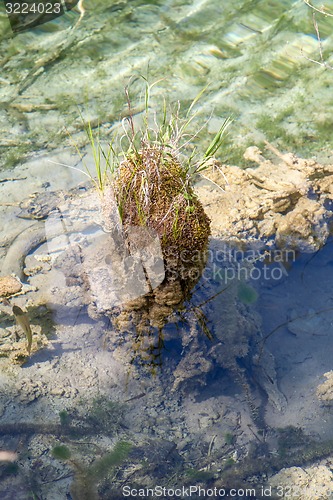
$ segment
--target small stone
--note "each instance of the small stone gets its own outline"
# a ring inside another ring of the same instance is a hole
[[[50,394],[50,395],[55,396],[64,396],[65,394],[65,389],[61,387],[57,387],[53,389],[51,389]]]
[[[0,277],[0,297],[8,297],[15,294],[20,292],[22,288],[22,283],[17,279],[12,276],[3,276],[5,277]]]
[[[321,384],[317,387],[316,394],[319,400],[320,400],[324,403],[328,404],[332,404],[333,400],[333,371],[331,371],[324,374],[326,381]]]

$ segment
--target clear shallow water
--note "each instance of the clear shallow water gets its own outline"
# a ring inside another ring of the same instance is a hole
[[[202,280],[181,315],[159,335],[156,331],[148,341],[139,336],[122,335],[117,339],[109,321],[92,321],[77,296],[68,296],[69,304],[57,303],[57,292],[69,285],[66,281],[53,282],[54,293],[49,305],[56,325],[50,326],[49,313],[38,306],[33,320],[55,335],[51,345],[35,354],[22,368],[2,368],[2,448],[19,452],[18,464],[1,470],[3,498],[13,498],[13,480],[17,498],[65,498],[75,478],[76,498],[95,498],[86,485],[93,476],[99,480],[99,498],[122,498],[119,489],[126,484],[155,486],[158,482],[173,487],[199,483],[235,487],[235,469],[226,469],[238,461],[244,468],[238,481],[256,476],[255,484],[263,484],[262,470],[276,471],[283,467],[306,462],[305,454],[314,449],[312,437],[331,447],[331,410],[319,406],[314,392],[331,366],[330,334],[331,330],[331,244],[323,252],[306,264],[310,256],[297,256],[279,280],[253,280],[245,290],[236,281],[224,292],[223,276],[216,269]],[[205,85],[210,85],[198,106],[199,112],[193,130],[210,118],[207,128],[196,139],[202,150],[227,116],[235,117],[221,161],[240,163],[245,147],[268,140],[282,149],[305,155],[329,156],[331,133],[331,72],[305,58],[320,59],[311,10],[302,2],[233,2],[230,6],[211,1],[193,3],[87,3],[85,16],[75,30],[71,29],[79,17],[73,12],[44,26],[12,37],[5,16],[0,17],[4,32],[1,44],[1,167],[6,170],[18,162],[18,173],[26,158],[51,157],[71,144],[65,126],[79,146],[85,145],[78,105],[85,119],[101,123],[105,138],[127,112],[124,89],[132,76],[131,95],[133,110],[141,114],[143,86],[138,74],[148,76],[150,82],[163,78],[153,91],[151,107],[158,110],[165,94],[172,104],[179,100],[184,110]],[[70,187],[78,181],[65,169],[52,167],[42,159],[36,162],[33,181],[25,183],[24,196],[50,179],[53,186]],[[325,61],[331,64],[332,18],[316,16],[323,44]],[[260,330],[274,359],[262,360]],[[20,201],[23,190],[20,185],[9,194]],[[131,442],[131,454],[124,444],[120,452],[116,443]],[[14,320],[6,315],[3,324],[10,329]],[[54,450],[57,445],[67,446],[67,450]],[[72,147],[71,161],[78,162]],[[250,441],[257,445],[251,455]],[[282,414],[275,405],[285,405]],[[310,457],[325,455],[325,449]],[[269,382],[275,390],[266,390]],[[288,430],[276,433],[281,426]]]
[[[85,15],[80,24],[72,29],[80,16],[72,12],[36,29],[12,36],[5,14],[1,14],[1,24],[4,32],[0,48],[2,64],[1,87],[2,169],[19,160],[27,153],[36,153],[58,146],[68,139],[64,126],[75,136],[80,126],[77,105],[87,119],[98,120],[105,126],[105,134],[126,110],[124,88],[132,78],[140,74],[148,76],[150,83],[163,78],[157,87],[151,106],[160,109],[162,97],[166,92],[171,103],[180,100],[185,109],[194,97],[208,84],[208,89],[200,104],[199,124],[213,116],[207,131],[212,134],[229,114],[235,119],[223,160],[239,162],[246,146],[255,144],[260,146],[266,138],[283,148],[305,155],[317,154],[330,148],[330,116],[332,72],[305,59],[321,60],[311,11],[303,2],[271,1],[234,2],[228,6],[212,1],[190,3],[172,2],[121,2],[107,4],[93,1],[87,3]],[[322,40],[324,60],[330,65],[332,20],[317,13],[316,19]],[[139,81],[132,85],[133,107],[138,105],[143,82]],[[207,134],[202,134],[201,143],[208,144]]]

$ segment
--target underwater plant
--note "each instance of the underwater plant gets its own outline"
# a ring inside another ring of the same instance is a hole
[[[125,410],[124,404],[114,401],[112,401],[103,396],[98,396],[92,400],[89,405],[89,409],[85,417],[86,422],[91,426],[100,431],[104,431],[109,432],[117,430],[121,425]],[[83,402],[84,406],[89,402]]]
[[[28,343],[27,344],[27,350],[29,354],[30,355],[32,343],[32,333],[29,321],[27,314],[19,307],[15,305],[14,305],[12,309],[14,315],[17,323],[21,328],[24,332],[27,338]]]
[[[74,480],[71,486],[71,495],[74,500],[91,500],[99,498],[97,491],[98,483],[105,479],[114,471],[115,467],[120,466],[126,459],[131,451],[132,445],[124,440],[117,442],[112,451],[105,454],[88,466],[83,465],[72,458],[72,454],[69,448],[64,445],[56,445],[52,450],[52,454],[54,458],[69,463],[74,469],[75,473]]]

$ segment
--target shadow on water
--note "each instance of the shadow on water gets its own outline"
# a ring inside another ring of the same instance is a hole
[[[271,420],[269,407],[279,403],[279,391],[288,389],[283,371],[293,365],[281,364],[286,344],[280,343],[280,352],[272,342],[283,328],[296,324],[299,331],[307,325],[296,323],[302,316],[287,319],[282,325],[280,301],[291,293],[296,302],[308,300],[313,293],[295,293],[300,285],[327,270],[327,262],[330,258],[331,242],[317,256],[299,255],[295,262],[282,263],[286,272],[272,274],[273,268],[282,269],[276,253],[274,259],[261,249],[243,250],[232,248],[213,238],[209,247],[207,263],[200,278],[188,288],[183,300],[164,310],[163,322],[157,325],[152,301],[145,302],[143,308],[119,310],[99,321],[93,321],[84,310],[63,307],[57,317],[64,318],[64,326],[68,327],[79,310],[76,326],[92,326],[101,350],[110,351],[120,348],[127,352],[131,366],[144,370],[146,376],[157,379],[164,376],[170,389],[168,372],[173,374],[175,394],[184,402],[189,398],[196,404],[209,405],[212,399],[222,408],[225,399],[228,409],[224,418],[235,408],[238,421],[225,433],[223,446],[214,448],[214,434],[200,456],[201,465],[192,458],[188,464],[173,441],[148,438],[145,445],[131,442],[131,426],[125,416],[146,394],[128,397],[128,403],[118,403],[102,396],[88,402],[87,411],[82,411],[86,404],[82,400],[82,408],[62,410],[52,422],[26,421],[0,424],[1,449],[27,448],[37,434],[47,441],[53,460],[63,464],[59,475],[46,475],[42,481],[71,481],[71,499],[118,498],[121,493],[110,478],[118,474],[118,484],[126,484],[121,471],[130,465],[134,471],[130,484],[140,487],[143,473],[155,479],[175,477],[179,484],[224,488],[226,498],[236,498],[230,494],[233,488],[249,488],[249,478],[256,476],[258,483],[262,483],[266,474],[272,474],[284,467],[301,466],[330,454],[333,448],[332,439],[321,440],[301,426],[291,425],[281,428],[281,417],[291,404],[287,393],[287,409],[281,409],[277,422]],[[0,475],[3,482],[4,498],[10,498],[9,481],[15,476],[19,492],[26,484],[38,499],[41,478],[37,475],[38,461],[34,460],[30,471],[23,470],[19,463],[1,466]],[[328,291],[331,275],[321,284],[322,296],[312,301],[313,311],[307,318],[309,322],[321,312],[314,308]],[[46,350],[35,354],[25,366],[50,360],[50,352]],[[278,302],[278,310],[267,319],[267,296]],[[109,439],[110,433],[113,437],[107,448],[100,449],[96,439],[99,435]],[[55,352],[58,357],[69,349],[63,340],[56,344]],[[263,498],[258,487],[255,494],[249,493],[238,498]],[[259,269],[261,278],[270,275],[271,280],[251,279],[259,274],[254,269]],[[219,474],[210,464],[212,459],[220,464]],[[236,451],[241,457],[236,461],[231,458]],[[278,317],[280,326],[270,327]],[[209,410],[199,418],[210,418]],[[86,457],[94,457],[87,466]],[[246,442],[247,453],[241,456]],[[293,341],[297,334],[289,335]],[[244,442],[245,431],[248,435]]]

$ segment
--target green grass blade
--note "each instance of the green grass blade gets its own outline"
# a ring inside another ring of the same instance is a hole
[[[186,114],[186,116],[187,118],[190,114],[193,108],[196,104],[201,98],[204,93],[207,89],[209,85],[208,83],[197,95],[193,100]]]
[[[223,142],[225,136],[225,132],[228,127],[232,122],[232,119],[228,116],[223,123],[221,127],[211,142],[206,151],[203,157],[207,159],[213,157],[218,150],[221,146]]]

